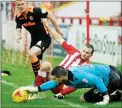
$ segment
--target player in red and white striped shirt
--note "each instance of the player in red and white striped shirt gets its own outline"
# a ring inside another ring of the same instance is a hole
[[[60,66],[62,66],[67,69],[71,67],[72,66],[76,66],[89,63],[89,59],[92,55],[94,50],[93,46],[89,44],[89,45],[84,46],[84,47],[81,51],[81,52],[71,45],[69,45],[61,36],[61,40],[64,40],[62,44],[61,44],[64,49],[66,50],[67,54],[67,55],[64,59],[60,64]],[[60,90],[62,94],[65,95],[69,93],[74,91],[75,89],[71,87],[67,87],[62,84],[62,85],[52,90],[52,92],[56,94],[57,92],[58,94]]]
[[[43,22],[44,26],[46,27],[53,38],[64,48],[67,53],[67,55],[64,59],[60,64],[60,66],[62,66],[67,69],[71,67],[72,66],[81,65],[85,63],[85,64],[89,62],[89,59],[92,55],[94,51],[94,50],[93,46],[89,44],[90,45],[85,45],[83,49],[80,51],[76,49],[76,48],[71,45],[68,44],[62,37],[62,36],[55,31],[50,27],[48,25],[46,22]],[[74,91],[74,88],[70,87],[64,86],[64,84],[63,84],[58,87],[52,90],[52,92],[56,94],[60,92],[64,95]],[[35,83],[38,83],[38,84],[35,85],[38,86],[39,83],[38,82],[40,81],[35,81]],[[39,75],[38,73],[38,75],[37,78]],[[41,73],[40,71],[39,73]],[[49,75],[49,72],[48,73]]]

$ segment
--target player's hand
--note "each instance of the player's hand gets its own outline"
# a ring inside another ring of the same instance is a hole
[[[110,102],[106,102],[103,101],[95,103],[97,105],[105,105],[109,103]]]
[[[109,103],[109,95],[105,95],[104,97],[103,95],[103,101],[101,101],[94,104],[98,105],[105,105]]]
[[[18,42],[16,43],[20,43],[20,39],[21,41],[22,37],[17,37],[16,41]]]
[[[18,88],[21,90],[29,91],[27,92],[34,93],[39,91],[38,88],[38,87],[25,86],[23,87]]]
[[[55,95],[54,94],[53,98],[60,99],[64,99],[64,96],[60,93],[59,93]]]

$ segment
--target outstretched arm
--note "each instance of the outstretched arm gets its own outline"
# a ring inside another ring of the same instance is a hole
[[[107,92],[107,89],[102,79],[98,77],[95,75],[88,73],[83,73],[84,76],[82,79],[83,83],[84,81],[92,86],[93,85],[94,86],[95,84],[95,86],[101,93],[103,97],[103,101],[101,101],[95,104],[100,105],[105,105],[109,103],[109,96]],[[85,79],[83,82],[84,77],[85,78]],[[85,76],[85,74],[86,74],[86,75]]]
[[[30,86],[20,87],[20,89],[25,90],[29,92],[33,92],[31,93],[36,92],[40,92],[50,90],[58,86],[59,84],[53,80],[49,80],[51,81],[48,81],[44,83],[43,84],[38,86],[39,87],[34,87]]]
[[[47,18],[49,19],[55,28],[55,29],[57,32],[58,33],[61,35],[63,35],[63,34],[60,30],[58,24],[57,25],[56,20],[53,14],[49,12],[48,13]]]
[[[49,26],[47,22],[43,20],[43,23],[45,27],[46,27],[53,38],[54,38],[61,46],[64,41],[65,41],[62,37],[62,36]]]
[[[44,25],[47,29],[53,38],[65,49],[67,53],[74,54],[75,52],[79,52],[76,48],[69,44],[63,39],[61,35],[51,28],[46,21],[43,20],[43,23]]]

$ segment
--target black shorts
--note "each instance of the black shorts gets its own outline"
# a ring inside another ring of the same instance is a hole
[[[86,102],[90,102],[93,103],[103,101],[103,97],[101,93],[100,93],[98,89],[92,88],[94,89],[90,89],[89,91],[84,94],[84,98]],[[121,100],[121,96],[122,94],[118,91],[120,90],[116,90],[117,92],[113,95],[109,95],[110,98],[110,102],[115,101],[120,101]]]
[[[42,60],[43,56],[43,54],[48,47],[50,46],[51,42],[51,38],[48,38],[44,40],[41,40],[35,43],[36,42],[31,42],[30,48],[34,46],[35,46],[41,49],[41,54],[37,56],[38,58],[38,59]]]
[[[99,102],[103,100],[103,96],[102,95],[99,91],[98,89],[93,88],[91,89],[87,92],[84,94],[84,98],[86,102]]]
[[[110,94],[116,90],[119,89],[117,90],[122,90],[122,77],[121,72],[114,67],[113,66],[109,66],[110,68],[110,75],[108,89],[108,93]]]

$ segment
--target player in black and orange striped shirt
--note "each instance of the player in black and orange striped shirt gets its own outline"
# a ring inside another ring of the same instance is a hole
[[[55,28],[58,33],[62,35],[62,33],[59,28],[54,17],[51,13],[44,11],[46,10],[41,9],[38,7],[28,6],[26,5],[26,1],[24,0],[16,0],[16,4],[18,11],[16,16],[16,20],[17,36],[17,41],[19,42],[22,37],[21,38],[21,33],[22,25],[31,35],[31,42],[30,46],[29,55],[30,56],[33,69],[35,76],[36,77],[38,73],[39,68],[40,70],[40,65],[39,60],[42,60],[43,54],[48,47],[50,46],[51,42],[51,38],[48,32],[44,26],[42,22],[43,18],[45,18],[49,19]]]

